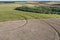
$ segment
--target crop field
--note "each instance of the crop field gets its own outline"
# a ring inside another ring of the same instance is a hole
[[[11,3],[11,4],[0,4],[0,23],[1,21],[13,21],[13,20],[23,20],[23,19],[41,19],[44,18],[45,19],[45,18],[60,18],[60,15],[59,14],[43,14],[43,13],[34,13],[34,12],[18,11],[18,10],[15,10],[16,7],[19,7],[24,4],[20,4],[20,3]],[[24,5],[25,5],[25,4]]]

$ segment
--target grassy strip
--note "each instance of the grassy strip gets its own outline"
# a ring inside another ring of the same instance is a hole
[[[13,10],[17,7],[20,6],[20,4],[1,4],[0,7],[0,22],[3,21],[7,21],[16,20],[20,20],[25,19],[25,17],[28,19],[36,19],[49,18],[60,18],[60,15],[56,14],[49,14],[37,13],[29,12],[21,11]],[[11,5],[12,5],[12,6],[11,7]],[[19,6],[17,6],[17,5],[18,5]]]

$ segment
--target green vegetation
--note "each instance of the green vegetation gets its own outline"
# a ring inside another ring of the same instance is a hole
[[[20,7],[22,5],[20,4],[14,3],[16,4],[10,3],[12,4],[0,4],[0,23],[2,21],[6,21],[17,20],[30,19],[34,19],[47,18],[60,18],[60,15],[56,14],[46,14],[40,13],[28,12],[23,11],[13,10],[17,7]]]
[[[60,14],[60,7],[53,7],[41,6],[35,6],[31,7],[23,6],[21,7],[17,7],[16,10],[24,11],[31,12],[41,13],[48,14]]]

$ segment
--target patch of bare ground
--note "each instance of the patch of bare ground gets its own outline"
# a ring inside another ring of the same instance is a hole
[[[59,28],[60,28],[59,25],[60,23],[59,23],[60,21],[59,21],[60,19],[31,19],[31,20],[27,20],[27,24],[24,25],[24,26],[21,27],[21,25],[23,25],[25,23],[25,20],[21,20],[21,21],[12,21],[10,22],[9,20],[8,22],[2,22],[0,23],[0,40],[59,40],[59,34],[58,33],[60,29]],[[14,29],[14,30],[11,30]],[[55,27],[53,28],[53,27]],[[10,29],[8,30],[8,29]],[[55,30],[55,29],[57,29]],[[56,30],[58,30],[56,31]],[[57,21],[58,21],[58,22]],[[51,26],[52,25],[52,26]],[[54,28],[55,28],[55,29]],[[59,30],[58,29],[59,29]],[[58,32],[57,31],[58,31]]]

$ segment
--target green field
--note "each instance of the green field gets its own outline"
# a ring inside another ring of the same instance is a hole
[[[10,3],[12,4],[0,4],[0,23],[2,21],[6,21],[17,20],[30,19],[36,19],[49,18],[60,18],[60,15],[56,14],[47,14],[39,13],[27,12],[22,11],[14,10],[15,8],[21,6],[23,4],[14,3]]]

